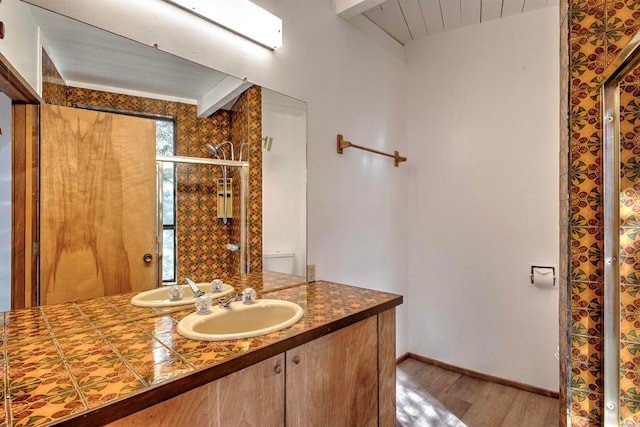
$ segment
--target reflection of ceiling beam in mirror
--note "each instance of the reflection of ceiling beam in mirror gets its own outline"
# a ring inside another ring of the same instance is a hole
[[[372,8],[384,2],[384,0],[333,0],[334,11],[343,18],[347,19],[351,18]]]
[[[297,99],[291,97],[268,89],[263,87],[262,90],[262,99],[263,105],[267,104],[276,107],[283,107],[283,108],[299,110],[306,113],[306,103]]]
[[[276,49],[282,46],[282,20],[266,10],[248,0],[164,0],[192,13],[249,39],[269,49]]]
[[[33,5],[30,9],[36,23],[40,27],[43,44],[67,85],[147,97],[194,104],[209,90],[224,80],[228,75],[168,53],[41,8]]]
[[[224,107],[241,94],[252,85],[244,79],[240,79],[232,76],[227,76],[215,86],[200,97],[197,104],[197,111],[198,117],[208,117],[216,111]]]

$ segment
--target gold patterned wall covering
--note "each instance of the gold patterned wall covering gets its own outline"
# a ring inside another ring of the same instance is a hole
[[[249,159],[249,188],[250,188],[247,213],[248,217],[247,240],[248,246],[248,263],[250,271],[262,271],[262,155],[261,142],[262,134],[261,87],[252,85],[237,101],[232,108],[231,115],[231,139],[234,144],[235,154],[238,159],[242,143],[248,143]],[[234,221],[232,236],[239,236],[239,223]],[[245,146],[242,150],[246,159],[247,150]],[[233,180],[239,182],[239,177]]]
[[[66,84],[61,75],[45,50],[42,48],[42,80],[43,84],[42,93],[42,97],[45,103],[57,105],[65,105],[66,97]]]
[[[603,323],[603,259],[604,239],[603,216],[602,133],[599,89],[604,79],[603,72],[640,27],[640,3],[636,0],[570,0],[568,7],[568,26],[563,34],[568,34],[569,44],[569,122],[566,128],[570,132],[568,158],[561,159],[568,163],[568,201],[561,201],[568,209],[564,250],[568,256],[568,287],[564,297],[561,293],[561,314],[564,307],[568,310],[567,332],[569,361],[566,387],[566,400],[560,403],[568,408],[569,421],[572,426],[600,425],[603,418]],[[621,413],[625,414],[632,406],[621,407]]]
[[[221,167],[180,164],[177,167],[177,210],[178,280],[182,283],[187,276],[197,281],[209,281],[215,278],[228,276],[233,267],[226,246],[230,239],[230,227],[217,218],[217,180],[222,177]],[[195,105],[179,104],[176,120],[177,128],[177,141],[176,154],[182,156],[211,158],[204,144],[208,142],[214,145],[229,139],[230,117],[227,111],[221,111],[208,118],[197,118]]]
[[[217,179],[222,178],[221,167],[187,165],[177,165],[177,209],[178,279],[181,283],[188,276],[197,281],[207,281],[217,277],[227,277],[238,273],[237,265],[226,248],[226,243],[240,243],[231,233],[239,220],[231,220],[227,226],[217,217],[216,186]],[[196,106],[187,104],[73,87],[65,87],[65,97],[59,95],[60,85],[52,81],[45,91],[51,95],[46,98],[47,102],[65,106],[83,105],[174,117],[176,133],[176,155],[208,158],[212,155],[205,149],[205,143],[217,144],[230,139],[238,148],[241,142],[253,139],[245,137],[237,141],[231,136],[232,116],[237,114],[222,110],[207,118],[197,118]],[[253,221],[252,233],[260,237],[255,241],[260,246],[251,249],[251,254],[258,254],[260,264],[253,263],[252,271],[261,271],[261,211],[261,169],[253,169],[250,192],[254,194],[248,207],[249,218],[259,217],[259,221]],[[242,120],[244,128],[255,130],[256,124],[251,121],[257,119],[257,147],[260,148],[261,104],[253,100],[260,97],[260,87],[249,88],[250,95],[243,95],[247,106],[242,108],[248,117]],[[261,167],[261,150],[255,150],[253,142],[251,168]],[[239,189],[234,192],[234,205],[239,207]],[[59,74],[51,62],[50,75]]]

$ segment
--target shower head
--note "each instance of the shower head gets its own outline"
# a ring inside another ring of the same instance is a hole
[[[213,154],[217,154],[217,148],[208,143],[205,144],[205,145],[208,150]]]
[[[214,147],[214,146],[208,143],[206,143],[205,146],[209,152],[210,151],[216,158],[219,158],[218,150],[220,149],[222,144],[219,144]]]
[[[228,143],[231,148],[231,160],[234,160],[234,153],[233,144],[229,141],[222,141],[224,142],[218,144],[214,146],[208,143],[205,144],[205,146],[216,158],[220,159],[219,152],[224,145]],[[225,151],[222,151],[222,155],[225,160],[226,160],[226,156],[224,152]]]

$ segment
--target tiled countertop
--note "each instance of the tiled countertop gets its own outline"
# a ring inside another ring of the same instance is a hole
[[[207,342],[185,339],[176,332],[177,321],[194,311],[191,306],[163,309],[134,307],[129,302],[133,294],[129,294],[0,313],[2,348],[2,395],[0,411],[0,426],[36,426],[53,424],[64,421],[73,423],[107,421],[104,415],[118,407],[121,414],[127,414],[220,377],[336,329],[401,303],[403,299],[397,295],[327,282],[304,283],[304,278],[268,272],[251,274],[241,279],[224,280],[239,290],[248,285],[256,289],[260,297],[281,299],[297,302],[305,311],[304,317],[290,328],[259,337],[229,341]]]

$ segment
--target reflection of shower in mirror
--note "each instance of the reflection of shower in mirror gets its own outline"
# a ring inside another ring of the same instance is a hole
[[[234,149],[233,144],[229,141],[225,141],[221,143],[220,143],[215,146],[210,145],[212,144],[206,143],[205,145],[208,150],[217,158],[220,159],[219,153],[221,152],[222,154],[223,159],[226,160],[226,155],[224,151],[220,151],[223,146],[228,144],[230,146],[231,156],[230,160],[235,160]]]
[[[226,156],[225,151],[221,150],[223,146],[228,144],[230,146],[231,156],[231,160],[235,160],[234,149],[233,144],[229,141],[224,141],[213,147],[210,143],[206,143],[205,146],[217,159],[220,159],[220,153],[222,153],[222,159],[226,161]],[[228,220],[227,215],[228,208],[227,203],[227,196],[228,192],[227,185],[227,171],[226,166],[221,166],[222,171],[223,175],[223,212],[222,216],[223,222],[226,225]]]
[[[249,159],[250,150],[249,143],[245,142],[240,145],[239,161],[248,161]],[[246,150],[246,156],[247,157],[243,158],[243,148],[245,152]]]

